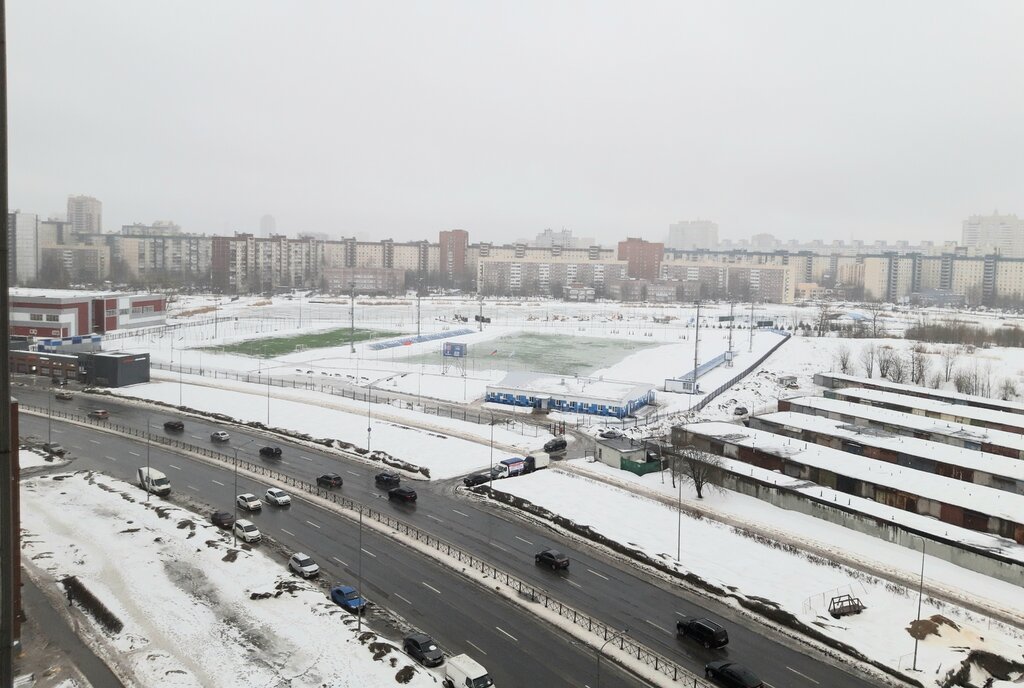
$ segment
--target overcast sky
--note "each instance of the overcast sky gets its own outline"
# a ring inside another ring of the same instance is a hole
[[[500,2],[184,1],[8,0],[11,207],[45,215],[64,212],[67,194],[84,193],[103,200],[106,230],[131,222],[170,219],[195,232],[252,231],[266,212],[276,217],[279,230],[402,239],[435,238],[439,229],[466,228],[472,240],[505,241],[561,226],[608,243],[628,235],[660,240],[677,219],[714,219],[723,237],[740,238],[766,231],[784,239],[959,239],[961,219],[972,213],[1024,212],[1024,2],[778,2]]]

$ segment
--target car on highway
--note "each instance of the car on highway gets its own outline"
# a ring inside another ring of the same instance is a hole
[[[215,525],[221,528],[231,528],[235,520],[232,513],[225,511],[215,511],[211,516],[211,522]]]
[[[340,475],[332,473],[328,474],[324,474],[317,477],[316,482],[317,486],[331,488],[343,486],[343,480]]]
[[[709,662],[705,668],[706,677],[730,688],[763,688],[764,684],[752,671],[737,663],[724,660]]]
[[[535,564],[540,565],[548,566],[553,570],[564,569],[568,569],[570,564],[569,558],[565,554],[550,548],[543,550],[535,555]]]
[[[237,496],[236,498],[236,502],[239,507],[248,511],[260,511],[262,508],[262,503],[253,493],[245,493]]]
[[[57,443],[44,443],[42,447],[44,451],[50,454],[59,456],[63,456],[68,452],[61,444]]]
[[[728,645],[729,639],[727,630],[719,624],[706,618],[684,618],[676,623],[678,638],[689,637],[700,643],[706,648],[720,648]]]
[[[408,655],[426,667],[435,667],[441,665],[444,661],[444,654],[433,639],[426,634],[419,632],[411,632],[404,637],[403,642],[403,649]]]
[[[264,498],[267,502],[279,506],[286,506],[291,504],[291,496],[279,488],[267,488]]]
[[[234,523],[234,534],[247,543],[252,543],[259,542],[262,538],[261,534],[256,525],[252,522],[245,519],[240,519]]]
[[[303,578],[311,578],[317,576],[320,571],[320,567],[313,560],[313,559],[304,553],[296,552],[289,560],[288,564],[289,568]]]
[[[463,484],[467,487],[472,487],[486,483],[491,479],[490,473],[480,473],[465,477],[463,480]]]
[[[333,601],[344,609],[355,614],[364,613],[366,606],[366,601],[353,586],[339,585],[330,589],[330,596]]]
[[[104,420],[109,418],[109,412],[104,409],[94,409],[88,412],[88,416],[91,418]]]
[[[390,487],[396,487],[400,485],[400,476],[396,472],[386,471],[375,475],[375,484]]]
[[[183,421],[179,420],[169,420],[164,422],[163,426],[165,430],[175,432],[180,432],[184,431],[184,425]]]
[[[280,458],[282,454],[281,448],[277,446],[264,446],[259,449],[260,456],[271,458]]]
[[[217,442],[225,442],[230,440],[230,435],[225,431],[216,431],[210,434],[211,440]]]
[[[543,445],[543,451],[549,454],[562,452],[566,450],[567,446],[567,440],[563,437],[557,437],[551,440],[550,440]]]
[[[61,390],[54,395],[57,400],[62,400],[66,401],[68,400],[72,400],[74,396],[72,392],[65,390]]]
[[[388,499],[392,501],[398,501],[410,503],[417,501],[417,495],[416,491],[408,487],[398,487],[388,490]]]

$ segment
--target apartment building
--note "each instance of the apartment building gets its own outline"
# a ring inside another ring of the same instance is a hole
[[[17,211],[8,213],[7,222],[7,234],[8,277],[10,285],[22,285],[34,283],[37,278],[40,258],[39,243],[38,217],[34,214]]]
[[[673,249],[716,249],[719,243],[718,234],[719,227],[716,223],[705,220],[696,220],[692,221],[680,221],[670,225],[666,247]]]
[[[962,222],[962,243],[972,255],[996,254],[1009,258],[1024,258],[1024,221],[1014,214],[1002,215],[995,213],[986,216],[973,215]]]
[[[89,196],[79,195],[77,196],[69,196],[67,203],[67,220],[70,224],[73,232],[77,233],[92,234],[100,233],[102,229],[102,203],[97,199]]]
[[[550,255],[546,256],[525,256],[517,258],[487,257],[478,259],[477,287],[478,292],[485,295],[538,296],[553,296],[561,298],[568,287],[591,287],[598,296],[602,295],[607,281],[625,279],[628,275],[628,265],[627,261],[596,258],[583,261],[570,257]]]
[[[664,255],[664,244],[651,242],[638,238],[627,238],[626,240],[618,243],[618,259],[627,262],[629,277],[641,279],[655,279],[659,278],[662,259]]]

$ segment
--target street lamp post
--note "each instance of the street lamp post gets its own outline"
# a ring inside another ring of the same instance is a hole
[[[494,427],[495,421],[493,413],[491,413],[490,428],[490,462],[489,483],[489,490],[493,489],[493,479],[494,475],[493,473],[494,465],[493,461],[494,439]]]
[[[920,623],[923,595],[923,585],[925,561],[925,548],[926,542],[924,538],[922,538],[922,551],[921,570],[919,588],[919,595],[917,619]],[[917,670],[916,664],[918,651],[918,643],[917,634],[915,634],[915,639],[913,663],[913,671]]]
[[[52,401],[53,393],[52,389],[48,391],[48,444],[52,444]]]
[[[238,481],[238,451],[246,446],[255,440],[255,437],[240,446],[232,448],[234,453],[234,480],[232,501],[234,505],[234,518],[237,523],[238,511],[238,491],[237,487]],[[232,524],[232,531],[234,546],[237,546],[237,532]]]
[[[603,643],[597,653],[597,688],[600,688],[601,682],[601,665],[600,660],[606,645],[619,637],[629,632],[629,626],[614,634]]]
[[[357,567],[357,582],[359,593],[364,605],[357,613],[357,632],[361,632],[361,622],[365,607],[365,598],[362,598],[363,593],[362,572],[363,549],[362,546],[362,532],[363,516],[362,505],[359,505],[359,527],[358,544],[359,550],[357,554],[358,558]]]
[[[678,469],[676,477],[678,485],[677,512],[677,562],[681,561],[681,504],[682,482],[682,477]],[[693,444],[684,446],[683,451],[697,451]],[[678,455],[676,461],[678,467]]]
[[[150,457],[151,435],[151,416],[147,414],[146,443],[146,455],[147,479],[151,481],[150,472]],[[146,501],[148,504],[150,497],[150,490],[146,489]]]

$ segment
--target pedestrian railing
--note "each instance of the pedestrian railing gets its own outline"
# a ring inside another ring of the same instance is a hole
[[[138,429],[59,410],[49,410],[50,415],[133,437],[146,438],[153,443],[206,457],[222,463],[227,467],[236,467],[254,474],[266,477],[333,503],[344,509],[361,512],[362,516],[377,522],[398,534],[409,537],[443,555],[453,559],[515,591],[519,597],[555,613],[575,626],[605,641],[611,640],[619,650],[677,683],[696,688],[712,688],[709,684],[699,680],[690,670],[621,633],[621,629],[610,625],[561,602],[546,591],[498,568],[485,560],[422,529],[354,501],[331,490],[280,472],[260,463],[256,463],[214,450]],[[46,408],[22,405],[23,410],[45,415],[49,412]]]

